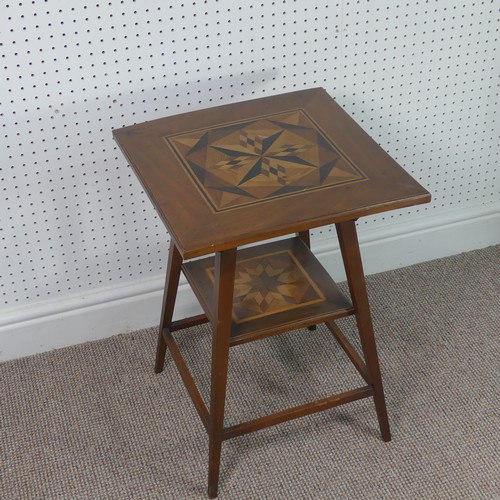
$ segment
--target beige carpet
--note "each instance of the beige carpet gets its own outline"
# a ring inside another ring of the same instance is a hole
[[[225,442],[223,448],[219,499],[417,499],[500,498],[499,474],[500,250],[499,246],[369,277],[368,283],[394,441],[385,443],[380,439],[372,400],[364,400]],[[207,468],[207,437],[168,354],[165,372],[156,376],[152,370],[156,333],[150,329],[0,364],[0,499],[205,499]],[[236,347],[231,351],[227,422],[233,423],[363,384],[330,334],[323,327],[315,332],[303,330]],[[176,335],[205,396],[208,401],[209,329],[203,326]],[[343,322],[350,337],[353,331],[351,320]]]

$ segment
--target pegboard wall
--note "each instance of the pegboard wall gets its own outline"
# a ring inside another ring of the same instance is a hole
[[[254,2],[229,0],[75,2],[58,0],[2,0],[0,12],[0,135],[2,158],[0,166],[0,308],[11,308],[163,274],[169,237],[112,139],[112,128],[215,105],[322,85],[390,154],[434,194],[432,204],[362,221],[364,225],[387,223],[499,201],[498,87],[500,74],[497,61],[499,4],[496,0],[450,2],[439,0],[400,2],[396,0],[283,0]],[[323,237],[329,228],[313,232],[313,239]]]

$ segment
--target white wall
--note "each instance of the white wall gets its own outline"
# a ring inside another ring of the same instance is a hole
[[[2,160],[0,170],[0,361],[151,325],[157,321],[168,237],[150,204],[110,136],[113,128],[190,110],[321,85],[408,171],[433,193],[433,201],[427,205],[368,218],[359,222],[366,271],[370,273],[500,243],[500,200],[498,123],[498,2],[428,2],[292,0],[254,3],[229,0],[178,2],[115,0],[92,5],[54,0],[38,2],[22,1],[2,5],[0,12],[0,112]],[[339,279],[338,255],[331,227],[313,231],[313,249]],[[177,316],[189,314],[197,305],[183,284]]]

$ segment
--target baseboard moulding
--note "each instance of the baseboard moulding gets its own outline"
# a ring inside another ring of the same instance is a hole
[[[158,324],[163,290],[164,276],[159,276],[137,282],[100,289],[84,295],[61,298],[11,309],[0,316],[0,362],[132,331]],[[460,253],[500,244],[500,202],[460,211],[455,211],[432,217],[422,217],[416,221],[360,228],[359,237],[366,275],[382,272]],[[342,266],[340,253],[336,238],[313,238],[313,250],[324,266],[337,281],[343,281],[345,277]],[[180,284],[174,317],[178,319],[200,313],[200,306],[184,279]]]

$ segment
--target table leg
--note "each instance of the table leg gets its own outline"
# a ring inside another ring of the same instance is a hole
[[[374,393],[374,401],[383,441],[390,441],[391,437],[385,401],[382,382],[373,329],[366,286],[356,230],[355,220],[336,224],[337,232],[351,296],[355,312],[363,352],[370,380]]]
[[[311,248],[310,239],[310,234],[309,230],[304,230],[306,231],[301,231],[296,233],[297,237],[299,237],[305,244],[309,249]],[[315,331],[316,329],[316,325],[310,325],[306,328],[310,331]]]
[[[211,390],[209,426],[209,460],[208,483],[208,497],[213,499],[217,496],[221,451],[223,437],[225,400],[230,340],[236,256],[236,248],[224,251],[216,253],[215,264],[215,280],[214,293],[216,317],[212,345]]]
[[[170,245],[165,284],[162,309],[160,320],[159,333],[157,347],[155,366],[155,372],[160,373],[163,369],[166,351],[166,343],[163,334],[163,329],[171,327],[173,314],[177,293],[182,261],[182,257],[172,240]]]

